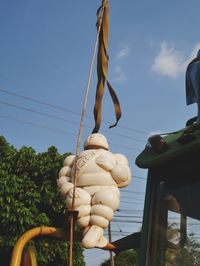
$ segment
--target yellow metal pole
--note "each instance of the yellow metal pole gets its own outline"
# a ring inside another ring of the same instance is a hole
[[[35,249],[33,246],[30,246],[24,254],[23,252],[22,258],[22,262],[21,262],[23,266],[37,266],[37,262],[36,258]]]
[[[37,266],[37,262],[36,258],[35,249],[33,247],[29,247],[28,251],[29,253],[31,264],[31,266]]]
[[[17,242],[12,253],[11,261],[10,266],[20,266],[21,262],[22,254],[24,248],[28,241],[32,239],[37,236],[43,235],[47,235],[62,239],[66,238],[66,232],[64,232],[64,230],[58,228],[50,227],[37,227],[28,231],[21,236]]]

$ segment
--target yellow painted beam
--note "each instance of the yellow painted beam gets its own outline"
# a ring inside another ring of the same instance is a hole
[[[36,258],[35,249],[33,247],[29,247],[28,251],[30,258],[31,266],[37,266],[37,262]]]
[[[49,227],[37,227],[28,231],[21,236],[17,242],[12,253],[12,256],[10,266],[20,266],[21,262],[22,254],[24,248],[28,241],[32,239],[37,236],[46,235],[51,236],[56,238],[65,239],[67,238],[66,233],[65,231],[59,228]]]
[[[36,227],[24,233],[18,240],[13,250],[11,260],[10,266],[20,266],[22,257],[23,250],[26,244],[32,239],[38,236],[46,235],[52,237],[60,239],[69,240],[69,232],[59,228],[49,227]],[[110,243],[109,243],[102,249],[107,250],[114,251],[117,247]],[[37,264],[35,256],[35,253],[31,252],[30,254],[31,258],[32,266],[36,266]],[[81,234],[76,233],[75,237],[75,241],[81,241]]]
[[[36,258],[35,249],[33,246],[29,246],[29,247],[26,252],[23,252],[22,258],[22,262],[21,262],[23,266],[37,266],[37,262]]]

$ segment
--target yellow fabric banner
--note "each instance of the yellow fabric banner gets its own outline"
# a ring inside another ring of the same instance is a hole
[[[104,93],[105,81],[107,84],[107,86],[113,102],[114,104],[115,113],[116,117],[116,121],[115,124],[110,126],[109,128],[114,127],[116,126],[121,116],[121,110],[118,98],[114,90],[108,81],[107,77],[108,67],[109,56],[108,55],[108,44],[109,22],[109,9],[108,0],[103,0],[102,5],[98,8],[97,13],[97,27],[98,29],[100,24],[100,27],[98,48],[97,63],[97,74],[98,78],[96,92],[96,97],[95,101],[94,110],[95,126],[92,133],[97,133],[99,130],[101,123],[102,105],[102,101]],[[102,18],[100,14],[100,12],[102,14]]]

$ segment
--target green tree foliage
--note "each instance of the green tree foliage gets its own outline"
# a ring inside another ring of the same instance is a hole
[[[166,247],[165,254],[164,262],[160,264],[167,266],[175,266],[173,265],[182,266],[199,266],[200,264],[200,245],[199,241],[197,241],[198,237],[193,233],[188,234],[185,241],[181,245],[180,240],[180,231],[172,227],[177,224],[176,223],[172,223],[174,224],[168,225],[167,234],[167,239],[168,239]]]
[[[61,167],[66,154],[60,155],[55,147],[50,147],[47,152],[37,154],[32,148],[25,146],[18,150],[7,143],[4,137],[0,136],[0,224],[0,265],[9,265],[10,256],[13,248],[18,238],[25,232],[33,227],[42,226],[46,226],[61,227],[65,226],[64,203],[57,189],[56,179],[58,172]],[[60,265],[58,266],[67,265],[68,255],[68,242],[45,238],[34,241],[36,248],[38,263],[40,266]],[[77,243],[74,248],[74,252],[76,253],[74,265],[85,265],[83,260],[82,249]]]
[[[191,233],[187,238],[186,242],[183,248],[181,249],[180,250],[178,255],[176,259],[176,265],[187,266],[199,266],[200,264],[200,244],[195,238],[195,234]]]
[[[138,259],[139,255],[137,250],[126,250],[121,252],[115,256],[114,257],[115,266],[138,266]],[[110,260],[107,260],[100,265],[102,266],[110,266]]]

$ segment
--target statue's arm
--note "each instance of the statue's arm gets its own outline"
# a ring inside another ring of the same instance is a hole
[[[118,187],[124,187],[128,185],[130,183],[131,179],[131,171],[128,165],[128,161],[126,157],[124,155],[120,154],[115,154],[115,164],[111,172],[111,174],[116,183],[117,183]]]
[[[96,164],[102,168],[107,171],[111,171],[113,168],[115,163],[115,159],[113,154],[109,152],[106,152],[97,157],[95,161],[96,161]]]
[[[63,197],[66,198],[67,193],[72,189],[74,185],[73,186],[71,175],[71,171],[74,161],[75,157],[74,155],[70,155],[66,157],[64,161],[63,166],[60,171],[59,174],[59,178],[57,180],[57,184]]]

